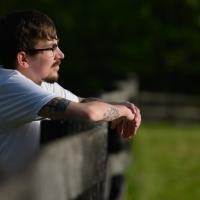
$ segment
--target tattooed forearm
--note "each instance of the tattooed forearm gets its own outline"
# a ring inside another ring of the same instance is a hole
[[[46,109],[50,112],[64,112],[68,106],[70,102],[70,101],[66,99],[55,98],[49,102],[46,106]]]
[[[67,108],[70,103],[70,101],[66,99],[60,98],[55,98],[53,99],[48,103],[40,110],[39,115],[45,116],[48,115],[52,115],[53,118],[54,114],[56,116],[57,114],[61,114],[65,112]]]
[[[103,117],[104,115],[104,119],[103,120],[107,121],[111,121],[120,117],[120,115],[118,109],[114,107],[110,107],[106,113],[104,113]]]

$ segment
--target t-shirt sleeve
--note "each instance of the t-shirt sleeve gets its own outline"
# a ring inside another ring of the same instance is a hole
[[[8,123],[13,124],[19,124],[28,122],[33,121],[38,119],[38,113],[42,107],[46,104],[51,100],[57,96],[46,91],[27,78],[16,74],[9,78],[5,83],[0,86],[0,122]]]
[[[71,91],[67,90],[57,83],[56,82],[52,84],[44,82],[43,82],[42,86],[45,90],[50,92],[55,95],[69,100],[75,102],[79,102],[79,97],[72,93]]]

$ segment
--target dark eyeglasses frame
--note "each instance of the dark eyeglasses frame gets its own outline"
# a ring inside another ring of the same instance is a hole
[[[50,51],[55,52],[55,51],[58,47],[58,45],[53,45],[52,47],[46,48],[41,48],[37,49],[33,48],[33,49],[26,50],[27,53],[36,53],[42,51]]]

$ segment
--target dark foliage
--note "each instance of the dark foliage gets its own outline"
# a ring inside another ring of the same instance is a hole
[[[62,66],[60,82],[66,87],[82,96],[87,95],[94,95],[106,89],[113,89],[113,81],[124,78],[131,73],[138,73],[141,83],[141,89],[149,90],[188,93],[197,93],[200,85],[198,78],[200,74],[200,58],[199,60],[200,47],[199,43],[200,39],[200,17],[199,13],[200,7],[200,2],[196,0],[172,0],[164,1],[154,0],[150,1],[146,0],[121,0],[117,1],[111,0],[98,0],[94,1],[90,0],[78,0],[74,1],[58,0],[36,0],[32,2],[23,0],[16,0],[12,2],[7,1],[0,3],[0,15],[15,9],[34,8],[45,12],[54,20],[61,38],[61,46],[66,55],[66,58]]]

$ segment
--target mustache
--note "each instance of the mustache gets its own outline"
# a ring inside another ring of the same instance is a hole
[[[61,60],[56,61],[55,63],[53,63],[52,67],[54,67],[61,64],[62,63]]]

